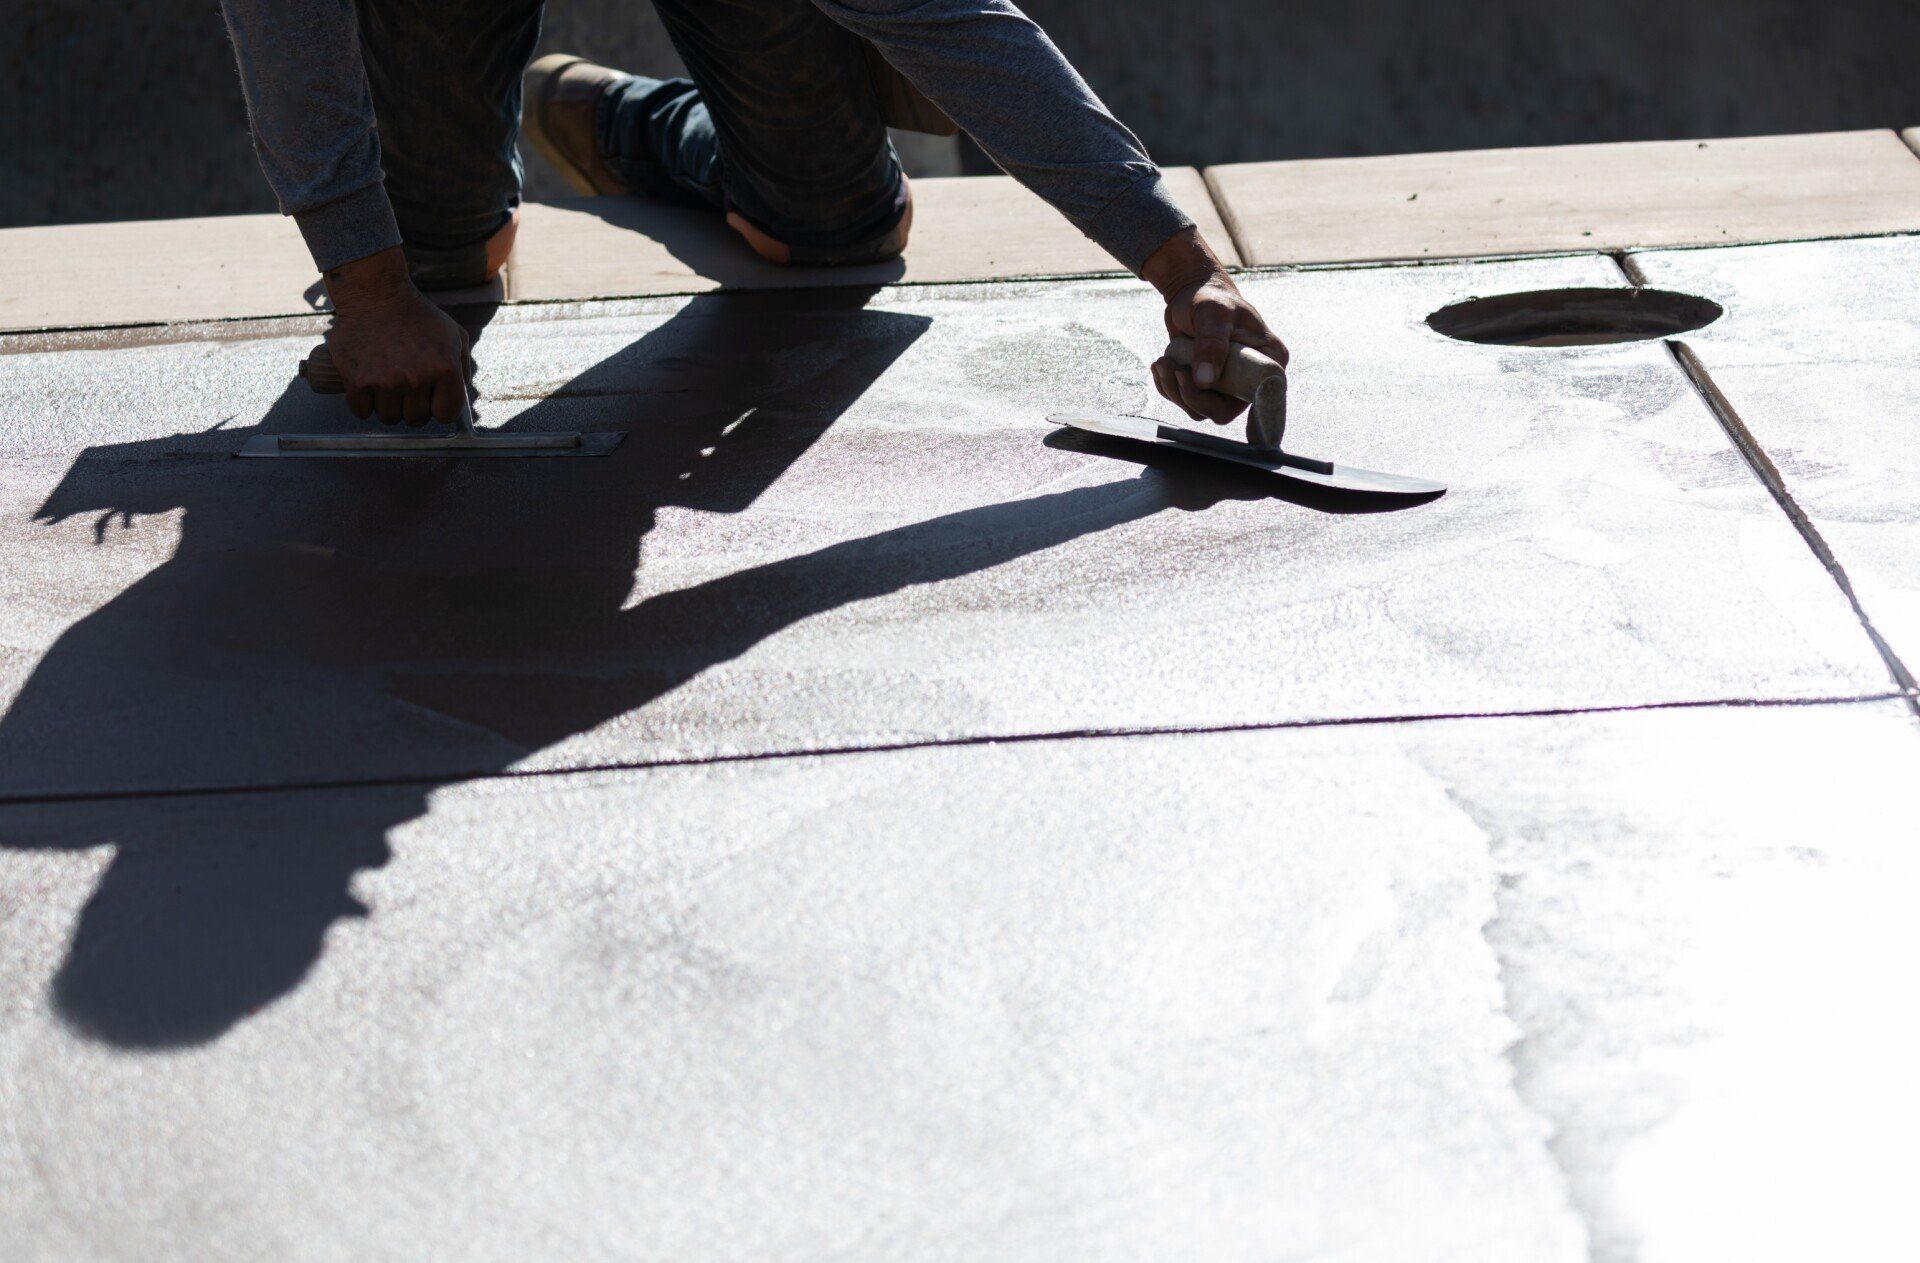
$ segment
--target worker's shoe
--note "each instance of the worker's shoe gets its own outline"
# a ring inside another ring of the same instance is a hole
[[[427,291],[475,288],[490,284],[496,279],[508,260],[517,234],[518,206],[509,211],[507,220],[489,237],[467,245],[447,248],[426,247],[403,241],[403,249],[415,287]]]
[[[604,160],[599,146],[596,126],[599,103],[607,91],[633,77],[569,54],[551,54],[534,61],[524,75],[522,131],[535,149],[560,172],[574,190],[583,194],[614,194],[629,191]]]

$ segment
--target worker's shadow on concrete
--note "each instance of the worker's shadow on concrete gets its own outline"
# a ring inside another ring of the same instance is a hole
[[[1155,473],[946,515],[634,599],[645,539],[670,507],[733,515],[749,507],[924,333],[925,317],[866,309],[868,291],[697,299],[649,334],[569,381],[525,382],[510,392],[538,399],[512,429],[625,429],[623,447],[603,460],[229,461],[244,432],[96,448],[76,461],[38,516],[93,522],[102,536],[133,516],[184,510],[177,553],[62,634],[0,723],[0,843],[20,848],[114,849],[55,976],[53,1003],[73,1029],[123,1047],[169,1047],[208,1042],[298,985],[319,958],[330,926],[361,911],[349,886],[357,872],[386,863],[393,831],[424,814],[433,784],[487,775],[652,703],[797,622],[847,604],[984,570],[1121,523],[1261,492],[1242,479]],[[264,431],[351,426],[338,401],[317,401],[298,383],[266,414]],[[22,793],[87,800],[21,804]]]

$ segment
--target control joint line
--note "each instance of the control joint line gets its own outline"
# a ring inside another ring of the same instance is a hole
[[[1814,555],[1840,589],[1885,664],[1897,687],[1906,695],[1909,706],[1920,716],[1920,697],[1916,697],[1916,678],[1876,628],[1862,605],[1845,570],[1814,523],[1788,491],[1778,470],[1691,348],[1679,340],[1667,340],[1666,347],[1754,473],[1785,512]]]
[[[1791,495],[1777,467],[1689,345],[1678,339],[1667,339],[1664,345],[1753,473],[1785,513],[1813,554],[1842,592],[1911,710],[1920,718],[1920,687],[1911,671],[1883,637],[1861,603],[1847,573],[1809,516]],[[1645,287],[1649,280],[1632,255],[1622,250],[1609,255],[1632,286]]]
[[[419,773],[294,781],[0,794],[0,810],[7,807],[385,788],[567,778],[575,776],[985,746],[1152,737],[1183,737],[1460,721],[1553,718],[1717,709],[1773,709],[1870,704],[1898,699],[1913,704],[1908,693],[1888,691],[1876,693],[1790,697],[1726,697],[1656,702],[1479,711],[1446,711],[1185,725],[1143,725],[920,738],[847,745],[615,760],[564,767]]]

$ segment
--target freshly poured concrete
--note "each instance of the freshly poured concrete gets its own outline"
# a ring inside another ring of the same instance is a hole
[[[0,665],[0,795],[469,775],[1089,729],[1167,728],[1885,692],[1888,676],[1845,602],[1658,344],[1557,352],[1454,344],[1424,328],[1427,312],[1469,294],[1606,281],[1612,262],[1579,258],[1475,267],[1270,277],[1249,286],[1295,343],[1291,438],[1303,453],[1433,477],[1454,489],[1441,501],[1388,513],[1313,497],[1280,499],[1272,479],[1185,460],[1143,466],[1126,446],[1050,435],[1050,410],[1145,408],[1160,322],[1153,296],[1136,282],[701,300],[501,321],[479,341],[484,424],[629,432],[612,458],[565,464],[236,464],[226,457],[252,432],[353,424],[341,404],[282,383],[308,341],[289,337],[0,356],[0,408],[23,421],[5,436],[10,655]]]
[[[1049,410],[1145,408],[1160,312],[1132,281],[802,293],[502,309],[479,341],[484,424],[627,431],[603,462],[234,462],[246,433],[354,424],[286,379],[317,320],[0,341],[0,1255],[33,1259],[1335,1259],[1379,1262],[1868,1258],[1905,1233],[1917,1102],[1902,994],[1916,949],[1911,783],[1920,737],[1861,621],[1663,347],[1469,347],[1426,330],[1428,312],[1469,295],[1619,281],[1610,259],[1287,274],[1247,282],[1295,349],[1291,437],[1302,452],[1447,480],[1446,498],[1394,513],[1277,491],[1259,476],[1054,435]],[[1760,290],[1715,294],[1730,313],[1695,345],[1737,349]],[[1902,486],[1879,472],[1860,485],[1896,513]],[[1840,349],[1786,340],[1816,369]]]
[[[1726,305],[1731,315],[1722,324],[1686,337],[1702,361],[1850,579],[1866,613],[1910,668],[1920,663],[1920,427],[1920,288],[1920,238],[1903,238],[1719,251],[1649,253],[1634,258],[1652,283],[1703,294]]]
[[[1903,706],[1883,703],[1057,742],[844,756],[440,788],[389,828],[390,790],[370,789],[0,808],[15,913],[0,925],[0,959],[14,983],[0,1012],[0,1220],[27,1257],[88,1258],[1158,1259],[1553,1260],[1807,1257],[1822,1245],[1870,1247],[1903,1229],[1915,1109],[1900,992],[1920,934],[1902,909],[1917,873],[1904,777],[1920,748]]]
[[[1920,230],[1920,162],[1892,130],[1529,148],[1236,164],[1208,168],[1205,174],[1245,260],[1253,265],[1460,257],[1681,245],[1718,245]]]

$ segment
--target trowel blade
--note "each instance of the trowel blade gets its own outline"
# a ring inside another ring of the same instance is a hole
[[[372,432],[324,434],[273,434],[252,436],[235,455],[244,458],[364,458],[449,457],[590,457],[607,455],[621,443],[622,433],[447,433],[422,435]]]
[[[1049,416],[1049,422],[1101,435],[1134,440],[1258,468],[1291,479],[1341,491],[1376,495],[1431,496],[1443,493],[1447,486],[1438,482],[1304,458],[1290,453],[1274,453],[1243,442],[1164,424],[1148,417],[1071,412]]]

